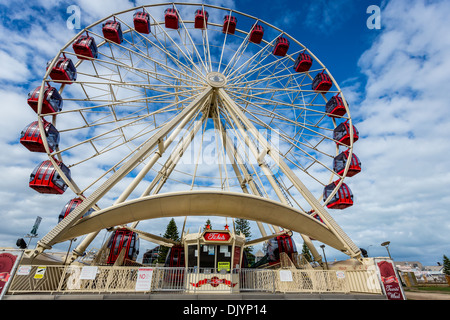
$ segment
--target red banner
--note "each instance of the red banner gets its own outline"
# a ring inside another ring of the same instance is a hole
[[[392,261],[383,260],[376,263],[379,270],[381,279],[385,290],[386,295],[389,300],[405,300],[401,285],[396,274]]]
[[[213,278],[201,280],[196,283],[192,283],[190,284],[194,287],[200,287],[206,284],[210,284],[211,286],[216,287],[222,284],[226,285],[230,287],[235,287],[237,283],[234,283],[234,284],[230,281],[226,279],[219,279],[218,277],[214,276]]]

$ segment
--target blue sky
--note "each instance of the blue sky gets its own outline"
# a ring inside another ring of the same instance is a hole
[[[355,152],[362,161],[363,172],[350,181],[355,198],[355,206],[333,216],[357,245],[368,250],[371,256],[387,255],[380,242],[391,241],[390,251],[395,260],[414,260],[430,265],[442,260],[443,255],[449,255],[450,223],[448,217],[450,181],[450,117],[447,111],[450,92],[447,88],[450,78],[450,37],[447,30],[450,5],[448,1],[403,0],[381,1],[370,0],[356,1],[279,1],[227,0],[208,3],[232,8],[259,18],[280,28],[307,46],[328,68],[344,92],[361,138],[355,147]],[[0,173],[3,183],[0,189],[0,218],[5,221],[0,227],[0,246],[14,246],[16,239],[28,233],[37,215],[44,217],[39,233],[43,235],[55,225],[60,208],[68,201],[67,197],[56,199],[37,194],[27,187],[28,178],[37,160],[31,158],[30,153],[17,143],[20,132],[25,125],[36,119],[26,103],[27,93],[39,84],[45,70],[45,64],[78,31],[67,29],[65,23],[68,18],[67,7],[74,4],[81,8],[81,28],[111,13],[150,2],[121,0],[107,1],[39,1],[30,5],[27,1],[0,2],[0,36],[4,39],[0,44],[0,96],[3,100],[1,107],[6,120],[0,129],[1,137]],[[381,29],[367,29],[366,22],[370,15],[365,12],[369,5],[378,5],[381,9]],[[326,250],[328,260],[346,258],[335,251]]]

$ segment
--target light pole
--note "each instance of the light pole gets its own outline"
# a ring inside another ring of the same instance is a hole
[[[326,257],[324,249],[325,247],[326,246],[322,244],[320,247],[322,248],[323,253],[325,261],[326,267],[327,271],[328,270],[328,266]]]
[[[392,260],[389,249],[390,241],[386,241],[382,243],[381,242],[381,246],[386,247],[386,249],[388,253],[390,259]]]

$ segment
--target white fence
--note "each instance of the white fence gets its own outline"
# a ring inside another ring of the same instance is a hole
[[[291,269],[270,270],[266,269],[234,269],[229,272],[217,272],[213,269],[166,268],[162,267],[148,268],[134,266],[130,267],[119,267],[103,266],[93,267],[71,266],[20,266],[13,278],[7,294],[42,293],[104,293],[135,292],[139,291],[148,293],[155,292],[206,293],[267,292],[271,293],[284,292],[296,292],[315,293],[326,292],[383,294],[375,270],[347,271],[334,271]]]

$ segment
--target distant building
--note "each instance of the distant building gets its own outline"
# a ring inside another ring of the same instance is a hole
[[[255,262],[257,262],[261,260],[264,256],[265,254],[260,250],[258,250],[255,254]]]
[[[443,266],[439,265],[431,266],[423,266],[420,262],[416,261],[395,261],[395,264],[399,272],[408,273],[414,273],[415,278],[419,281],[430,282],[445,282],[445,278],[443,272]]]
[[[146,251],[143,255],[143,258],[142,263],[147,265],[152,264],[156,264],[157,258],[158,260],[159,251],[160,247],[158,246],[154,248]]]

